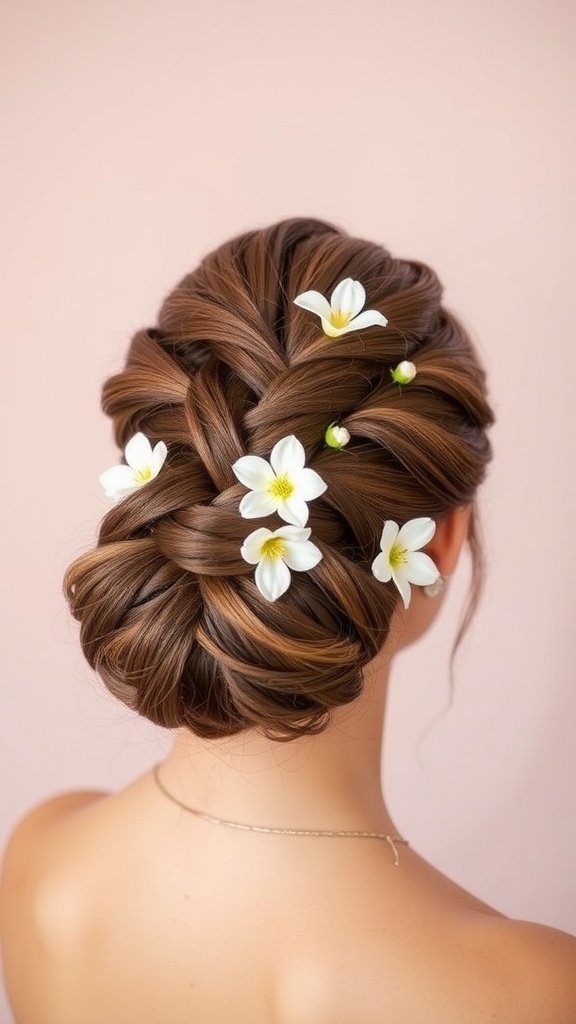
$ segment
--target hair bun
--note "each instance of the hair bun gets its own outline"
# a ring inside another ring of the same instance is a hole
[[[157,326],[134,334],[123,370],[104,382],[101,407],[113,420],[116,441],[122,449],[139,430],[154,444],[164,440],[169,452],[159,474],[118,502],[104,517],[95,549],[77,558],[65,573],[64,592],[79,626],[85,657],[115,695],[149,719],[165,727],[185,726],[210,739],[256,727],[277,741],[323,730],[333,709],[356,699],[362,691],[362,669],[385,643],[399,596],[394,587],[381,584],[371,572],[385,520],[403,524],[416,517],[440,517],[456,506],[472,501],[491,455],[486,431],[493,419],[486,395],[484,373],[465,329],[441,305],[442,287],[434,271],[421,262],[395,259],[382,247],[320,220],[293,218],[235,237],[212,252],[163,300]],[[326,491],[309,503],[307,527],[323,558],[308,571],[293,572],[288,590],[275,601],[265,601],[240,550],[251,528],[280,526],[277,514],[249,521],[238,512],[246,489],[231,466],[248,453],[268,460],[276,442],[294,433],[305,449],[306,464],[325,481]],[[344,279],[364,283],[367,309],[381,312],[372,326],[327,338],[318,317],[293,301],[312,290],[328,297]],[[325,431],[333,423],[350,436],[342,451],[325,445]],[[414,362],[418,374],[406,384],[394,380],[390,370],[405,361]]]

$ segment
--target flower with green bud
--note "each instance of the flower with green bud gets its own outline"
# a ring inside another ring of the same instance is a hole
[[[336,449],[341,449],[350,441],[350,433],[346,428],[338,426],[335,421],[330,424],[325,433],[325,443],[330,447]]]
[[[400,385],[405,385],[413,381],[416,375],[416,368],[413,362],[406,360],[404,360],[397,365],[395,369],[390,370],[393,380]]]

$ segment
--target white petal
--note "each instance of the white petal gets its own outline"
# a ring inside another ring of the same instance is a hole
[[[151,464],[152,458],[152,450],[150,442],[142,432],[137,432],[127,443],[124,453],[126,461],[131,468],[137,471],[145,469]]]
[[[290,497],[277,501],[277,510],[279,515],[284,521],[299,527],[304,527],[308,519],[308,507],[305,501],[299,497],[297,493],[293,493]]]
[[[321,495],[327,489],[327,485],[317,472],[309,468],[303,468],[294,477],[294,481],[298,496],[306,501],[309,501]]]
[[[99,481],[104,489],[107,496],[117,498],[125,496],[138,488],[140,484],[136,477],[134,470],[128,466],[122,465],[118,465],[105,470],[99,477]]]
[[[344,313],[348,313],[354,316],[362,309],[366,299],[366,293],[361,283],[350,278],[346,278],[337,285],[331,294],[330,303],[332,311],[336,310],[340,310]]]
[[[289,435],[276,443],[272,449],[270,458],[270,462],[276,474],[279,475],[287,474],[291,477],[295,473],[302,469],[305,463],[305,451],[300,441],[293,435]]]
[[[388,322],[386,318],[379,311],[373,310],[367,310],[356,317],[342,329],[342,333],[347,333],[351,331],[368,327],[374,325],[386,326]]]
[[[298,542],[287,540],[285,543],[285,552],[282,557],[290,569],[301,571],[309,570],[318,564],[322,557],[322,553],[318,547],[310,541]]]
[[[252,564],[256,564],[261,560],[262,556],[261,548],[263,543],[272,536],[272,531],[266,528],[259,528],[248,535],[245,539],[240,549],[243,559]]]
[[[269,601],[274,601],[286,591],[290,584],[291,577],[289,569],[281,558],[271,558],[265,557],[257,566],[255,574],[255,582],[261,594]]]
[[[404,571],[407,579],[414,584],[424,586],[434,583],[438,578],[440,574],[438,569],[432,559],[424,553],[420,552],[411,552],[408,556],[408,561],[406,569]]]
[[[389,582],[392,577],[392,573],[388,557],[388,556],[380,552],[373,561],[371,568],[374,575],[380,582]]]
[[[249,491],[241,500],[239,506],[239,510],[241,517],[249,519],[267,516],[275,512],[278,506],[278,499],[272,495],[265,491]]]
[[[311,532],[311,527],[306,527],[302,528],[294,525],[285,525],[275,530],[273,534],[274,537],[281,537],[287,540],[299,543],[309,539]]]
[[[163,441],[159,441],[155,446],[152,453],[151,466],[153,476],[156,476],[164,463],[167,456],[167,446]]]
[[[409,551],[414,551],[426,545],[432,538],[435,532],[436,526],[435,521],[428,517],[421,517],[410,520],[403,525],[398,535],[398,545],[403,548]]]
[[[392,577],[402,597],[403,602],[406,609],[409,607],[411,596],[411,589],[410,584],[403,571],[396,570],[392,573]]]
[[[384,524],[380,541],[380,546],[387,559],[389,559],[390,551],[398,535],[399,529],[398,524],[392,520],[388,520]]]
[[[265,490],[268,486],[275,478],[274,472],[268,462],[264,459],[258,456],[252,456],[244,456],[234,462],[231,467],[237,478],[246,486],[252,489],[259,490]]]
[[[325,297],[317,291],[312,291],[303,292],[295,298],[294,302],[297,306],[315,313],[322,317],[328,318],[330,315],[330,305]]]

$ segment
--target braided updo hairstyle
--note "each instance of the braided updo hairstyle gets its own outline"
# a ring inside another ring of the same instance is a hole
[[[160,474],[115,505],[103,518],[95,549],[77,558],[66,572],[63,588],[73,614],[81,623],[80,638],[85,657],[116,696],[164,728],[184,726],[205,738],[224,737],[253,727],[279,742],[322,731],[330,721],[330,709],[356,700],[362,689],[362,669],[384,645],[399,595],[394,584],[380,584],[370,572],[386,518],[401,524],[419,515],[438,519],[455,507],[472,501],[491,455],[486,431],[493,419],[486,397],[484,373],[464,328],[441,304],[442,287],[435,273],[422,262],[393,258],[384,248],[317,219],[290,218],[263,229],[244,232],[213,251],[163,300],[156,327],[139,330],[132,338],[124,369],[103,385],[102,408],[113,420],[115,439],[122,450],[136,431],[168,445],[168,456]],[[244,539],[257,525],[277,529],[277,515],[249,523],[237,510],[245,491],[231,465],[246,453],[268,457],[276,441],[293,433],[305,447],[307,464],[321,475],[328,489],[308,506],[312,539],[324,558],[310,571],[293,573],[289,590],[274,602],[265,601],[254,583],[254,569],[239,554]],[[319,317],[294,305],[294,297],[310,289],[328,295],[345,276],[361,281],[366,291],[366,307],[384,312],[389,323],[330,338],[323,333]],[[326,448],[323,433],[333,420],[348,430],[352,438],[343,451]],[[389,369],[405,358],[416,362],[418,376],[405,388],[393,382]],[[478,555],[473,526],[471,540],[473,557]]]

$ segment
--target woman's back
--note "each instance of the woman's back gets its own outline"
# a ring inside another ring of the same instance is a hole
[[[384,247],[312,218],[291,218],[231,239],[211,253],[165,297],[155,325],[134,332],[123,369],[105,381],[101,397],[125,461],[102,472],[100,482],[115,504],[104,517],[94,549],[78,557],[66,572],[64,588],[88,662],[115,695],[140,714],[178,736],[162,767],[166,793],[213,816],[264,828],[396,832],[383,798],[382,745],[389,675],[396,653],[422,637],[436,618],[465,541],[471,542],[474,606],[482,573],[473,500],[492,456],[487,432],[493,421],[483,369],[464,326],[442,304],[442,285],[434,271],[420,261],[394,258]],[[464,893],[402,845],[397,869],[389,846],[374,839],[289,836],[227,830],[194,817],[165,798],[149,774],[114,796],[77,794],[49,803],[28,819],[11,844],[4,884],[4,933],[8,984],[20,1024],[255,1024],[373,1024],[575,1023],[576,939],[552,929],[510,921]]]
[[[379,841],[276,836],[227,830],[199,820],[164,801],[147,774],[116,795],[70,794],[47,803],[31,814],[16,833],[8,853],[3,901],[4,927],[10,937],[7,976],[19,1024],[191,1024],[256,1024],[371,1024],[385,1020],[399,1024],[473,1024],[487,1020],[569,1024],[576,1019],[576,939],[554,929],[510,920],[460,889],[407,848],[401,847],[401,870],[395,868],[389,847]]]

